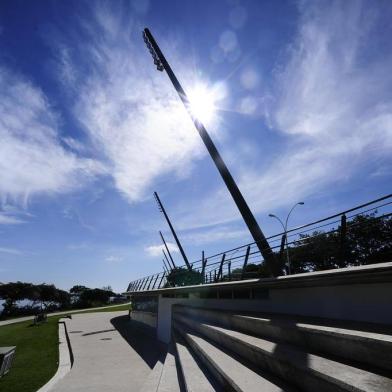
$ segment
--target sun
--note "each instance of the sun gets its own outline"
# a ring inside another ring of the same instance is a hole
[[[190,109],[193,115],[205,124],[211,123],[213,119],[216,112],[216,96],[214,89],[209,89],[206,85],[198,84],[194,88],[190,90],[188,94],[190,105]]]

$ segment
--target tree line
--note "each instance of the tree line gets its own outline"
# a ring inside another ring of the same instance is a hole
[[[110,286],[102,288],[89,288],[84,286],[78,285],[72,287],[69,292],[62,290],[51,284],[36,284],[18,281],[0,284],[0,299],[4,300],[3,306],[3,310],[0,316],[2,318],[24,315],[34,315],[43,312],[47,312],[57,310],[66,310],[76,308],[86,308],[104,305],[108,303],[110,297],[118,296],[112,290]],[[18,301],[28,300],[29,304],[22,306],[18,306]]]
[[[391,261],[392,251],[392,216],[375,216],[375,213],[366,215],[358,215],[343,228],[339,225],[336,229],[327,232],[321,231],[315,231],[310,234],[300,234],[298,239],[289,246],[289,257],[291,269],[291,273],[300,273],[347,267],[381,263]],[[249,264],[246,268],[245,278],[270,276],[263,262],[262,264]],[[283,270],[288,271],[286,250],[282,252],[275,252],[275,258],[280,264]],[[243,268],[233,269],[233,274],[240,274]]]

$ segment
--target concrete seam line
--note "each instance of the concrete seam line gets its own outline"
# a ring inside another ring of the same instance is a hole
[[[59,334],[59,361],[58,368],[54,376],[44,385],[36,392],[49,392],[57,382],[61,379],[71,370],[72,364],[72,352],[66,326],[64,319],[60,319],[58,324],[59,328],[58,332]]]

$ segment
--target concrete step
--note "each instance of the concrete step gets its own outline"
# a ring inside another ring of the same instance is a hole
[[[295,392],[299,390],[290,387],[285,383],[277,379],[272,375],[263,372],[259,372],[244,364],[238,356],[231,354],[221,347],[217,346],[207,339],[193,332],[181,323],[175,321],[173,325],[174,329],[180,334],[201,362],[215,378],[215,391],[236,391],[257,392],[261,391],[270,392]]]
[[[217,390],[216,385],[211,376],[202,370],[203,367],[200,364],[191,353],[185,342],[178,332],[173,332],[173,338],[176,350],[179,366],[182,376],[185,391],[192,392],[212,392]]]
[[[185,315],[176,314],[175,320],[231,351],[260,368],[269,371],[282,379],[297,386],[302,390],[323,392],[338,391],[379,392],[392,391],[392,379],[388,378],[316,355],[310,354],[291,345],[272,341],[248,335],[244,333],[205,323],[200,323]]]
[[[157,361],[154,367],[151,371],[143,385],[141,392],[156,392],[158,388],[162,373],[165,358],[165,354],[161,359]]]
[[[246,366],[242,363],[234,356],[230,355],[225,351],[211,343],[208,339],[201,337],[194,333],[188,328],[177,321],[174,321],[173,326],[176,332],[180,334],[200,360],[220,384],[220,389],[215,386],[215,390],[230,391],[258,392],[262,391],[269,392],[293,391],[293,389],[287,388],[283,388],[275,383],[270,381],[256,372]],[[196,388],[197,391],[202,390]]]
[[[175,355],[175,349],[173,343],[169,344],[169,345],[164,364],[162,370],[161,375],[158,386],[156,390],[158,392],[179,392],[181,391],[178,374],[177,373],[177,369]]]
[[[252,335],[285,342],[299,346],[311,352],[344,358],[349,361],[360,362],[371,367],[376,367],[388,371],[392,371],[392,331],[382,331],[374,326],[368,324],[326,320],[312,318],[274,314],[240,314],[233,312],[215,310],[182,306],[175,306],[175,314],[184,314],[197,320],[203,320]]]

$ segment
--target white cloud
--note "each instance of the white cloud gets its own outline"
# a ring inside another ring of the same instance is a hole
[[[159,256],[163,256],[163,254],[162,250],[165,250],[166,253],[166,249],[163,244],[161,245],[152,245],[145,248],[146,253],[149,255],[154,257]],[[166,242],[167,245],[169,250],[171,253],[175,252],[179,252],[179,250],[175,244],[170,242]]]
[[[379,159],[387,159],[391,164],[392,136],[392,58],[391,53],[373,51],[381,32],[375,33],[379,16],[359,2],[335,2],[332,6],[322,7],[320,3],[304,2],[300,9],[302,13],[297,36],[289,49],[286,63],[276,70],[276,84],[269,100],[266,119],[272,130],[285,136],[286,144],[276,156],[263,164],[263,169],[246,166],[239,152],[236,157],[236,170],[240,188],[255,213],[266,213],[276,208],[291,204],[349,180],[354,176],[358,176],[368,163],[376,165]],[[198,202],[198,217],[184,215],[178,220],[182,229],[232,221],[240,217],[226,189],[222,189]]]
[[[88,179],[102,172],[102,166],[92,159],[83,159],[63,148],[60,142],[58,126],[58,117],[43,92],[23,77],[0,66],[0,191],[1,203],[14,202],[26,205],[29,195],[67,192],[78,187]],[[15,223],[15,219],[8,218],[3,216],[2,222]]]
[[[392,57],[384,54],[375,54],[365,62],[366,55],[375,43],[373,31],[377,24],[376,16],[371,9],[367,9],[359,2],[335,2],[331,7],[323,8],[314,3],[305,3],[303,10],[304,14],[298,37],[291,50],[290,59],[278,79],[280,95],[271,111],[271,118],[276,128],[290,136],[290,143],[282,157],[272,164],[273,169],[257,181],[259,189],[272,189],[280,196],[293,201],[305,197],[338,181],[346,180],[360,171],[365,165],[382,156],[387,157],[392,151],[392,75],[389,71],[392,67]],[[274,200],[272,193],[266,197],[268,205],[268,197]]]
[[[176,175],[180,179],[187,172],[191,161],[205,153],[199,137],[165,73],[156,71],[151,58],[141,36],[141,28],[135,28],[136,22],[128,19],[124,22],[123,14],[114,8],[106,9],[104,5],[99,5],[92,13],[93,17],[84,23],[83,27],[87,35],[78,49],[75,44],[73,50],[74,56],[71,68],[88,67],[83,77],[72,82],[71,90],[75,101],[74,116],[80,122],[96,150],[108,166],[116,187],[130,203],[144,198],[152,182],[159,177],[167,174]],[[185,60],[173,55],[172,46],[159,40],[166,53],[179,75],[189,82],[188,88],[192,86],[195,76],[192,72],[192,67],[188,67]],[[66,68],[70,67],[67,57]]]
[[[67,249],[74,251],[90,249],[90,245],[86,242],[82,242],[80,243],[72,243],[67,245]]]
[[[5,225],[14,224],[18,224],[25,223],[25,221],[16,217],[10,216],[0,213],[0,224],[7,224]]]
[[[0,253],[5,253],[15,255],[21,255],[24,254],[20,251],[16,249],[10,248],[0,247]]]
[[[123,257],[111,255],[107,257],[106,256],[105,260],[107,263],[112,264],[117,264],[123,261],[124,259]]]
[[[248,240],[249,236],[247,229],[238,229],[232,228],[228,226],[219,226],[212,229],[204,229],[200,231],[193,231],[182,235],[181,238],[184,242],[189,243],[193,245],[204,245],[224,241],[228,241],[236,239]]]

